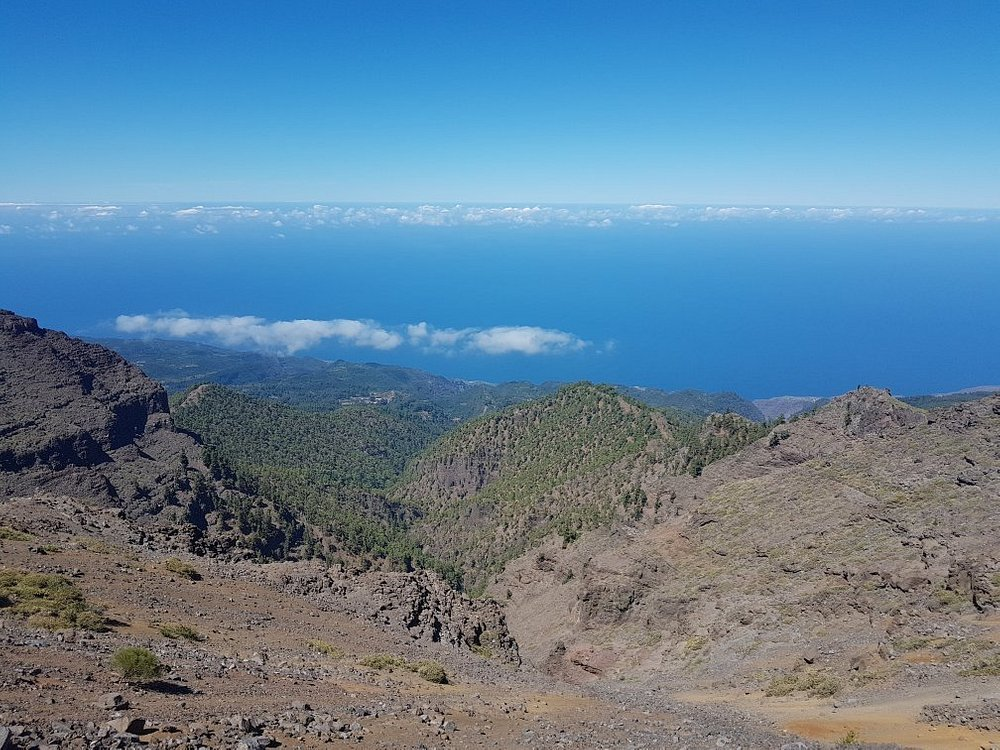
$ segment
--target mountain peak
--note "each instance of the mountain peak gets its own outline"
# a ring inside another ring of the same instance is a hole
[[[0,309],[0,331],[8,332],[17,334],[26,332],[37,333],[41,332],[36,319],[18,315],[12,311]]]
[[[41,491],[64,492],[115,504],[128,502],[135,486],[151,487],[166,468],[175,464],[184,450],[195,451],[194,440],[173,430],[165,390],[136,367],[103,346],[86,343],[58,331],[40,328],[35,319],[0,310],[0,391],[5,395],[0,424],[0,488],[12,495]]]
[[[843,426],[846,433],[855,436],[882,432],[886,430],[902,427],[911,427],[926,423],[926,415],[920,410],[894,398],[889,390],[864,386],[834,399],[823,411],[828,413],[842,412]]]

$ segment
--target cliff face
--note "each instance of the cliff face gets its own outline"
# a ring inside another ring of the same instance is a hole
[[[182,463],[182,453],[193,458],[201,452],[193,439],[175,430],[168,411],[167,395],[163,388],[115,353],[98,345],[85,343],[60,332],[40,328],[36,320],[0,310],[0,498],[45,491],[126,506],[138,512],[155,512],[157,488]]]
[[[1000,520],[1000,396],[926,413],[895,400],[887,391],[863,388],[837,398],[811,415],[781,426],[738,452],[711,463],[697,479],[665,473],[647,480],[646,493],[663,502],[647,504],[632,520],[604,526],[568,545],[555,536],[506,565],[486,592],[504,602],[508,623],[526,661],[571,680],[670,673],[757,687],[804,668],[838,681],[845,689],[875,680],[906,679],[912,663],[930,665],[920,678],[952,679],[1000,664],[1000,643],[991,629],[1000,611],[1000,558],[996,553]],[[926,634],[945,634],[939,642]]]

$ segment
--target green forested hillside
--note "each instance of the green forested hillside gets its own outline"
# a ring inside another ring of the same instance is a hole
[[[938,409],[987,398],[1000,392],[1000,388],[983,387],[983,388],[944,394],[906,396],[899,398],[903,402],[924,409]]]
[[[219,386],[200,386],[179,399],[173,413],[178,426],[197,434],[205,444],[205,458],[216,477],[229,482],[247,497],[264,497],[272,507],[266,512],[246,501],[233,509],[244,533],[270,534],[287,547],[297,536],[289,530],[300,523],[303,555],[385,557],[400,567],[435,565],[406,534],[407,509],[387,502],[384,492],[410,458],[441,432],[440,424],[416,415],[399,415],[371,405],[350,405],[334,412],[310,412],[250,396]],[[257,546],[268,547],[266,538]]]
[[[677,431],[678,440],[683,447],[678,453],[674,466],[675,470],[685,471],[697,477],[708,464],[734,453],[768,433],[775,423],[764,423],[752,421],[733,413],[711,414],[700,423],[684,422],[679,425]]]
[[[270,400],[254,398],[222,386],[201,386],[181,400],[174,413],[179,425],[198,434],[214,453],[234,466],[256,466],[277,469],[307,469],[325,475],[331,483],[381,489],[401,472],[408,458],[418,452],[443,430],[437,423],[416,415],[402,415],[369,405],[353,404],[331,412],[308,412]]]
[[[672,425],[662,413],[622,396],[613,388],[583,383],[566,387],[555,394],[470,422],[444,436],[418,459],[391,496],[401,503],[422,508],[424,514],[413,529],[428,549],[466,569],[466,580],[474,587],[541,538],[557,530],[568,542],[585,530],[617,517],[640,515],[647,499],[642,487],[642,477],[651,464],[665,459],[677,447]]]
[[[584,531],[615,520],[630,522],[642,518],[647,506],[657,506],[658,497],[648,495],[650,476],[688,473],[697,477],[706,465],[736,451],[767,433],[768,427],[735,414],[713,414],[703,420],[673,420],[670,415],[624,396],[617,388],[582,383],[566,387],[554,394],[467,423],[444,435],[415,460],[390,496],[402,504],[423,510],[412,530],[431,552],[464,568],[467,583],[475,590],[506,564],[550,534],[557,533],[569,544]]]
[[[436,559],[448,560],[453,579],[460,568],[474,586],[545,536],[557,531],[568,543],[585,531],[612,520],[640,518],[648,502],[643,479],[654,464],[667,472],[699,475],[705,465],[742,447],[766,432],[765,427],[734,414],[713,415],[703,421],[673,420],[664,413],[626,397],[614,388],[583,383],[563,388],[556,393],[467,423],[442,435],[443,425],[425,414],[399,412],[368,404],[351,404],[331,412],[306,411],[216,385],[199,386],[176,400],[174,413],[178,425],[197,434],[206,445],[205,456],[214,474],[241,492],[230,504],[242,531],[256,540],[256,547],[280,557],[299,547],[302,554],[384,558],[401,567],[427,566],[445,569]],[[252,504],[251,497],[264,497],[270,504],[268,511]]]

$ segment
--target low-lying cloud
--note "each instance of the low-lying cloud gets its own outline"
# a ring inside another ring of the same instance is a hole
[[[393,350],[403,342],[403,336],[385,329],[371,321],[341,319],[329,320],[311,320],[307,319],[270,322],[255,316],[225,316],[197,318],[184,315],[119,315],[116,320],[116,329],[123,333],[147,335],[163,335],[175,338],[209,338],[230,346],[252,345],[256,348],[290,354],[312,347],[327,339],[332,339],[344,344],[383,350]]]
[[[555,329],[548,329],[535,326],[497,326],[488,328],[438,329],[424,322],[407,326],[409,342],[430,351],[440,350],[451,351],[462,350],[494,355],[516,353],[530,355],[563,353],[581,350],[589,346],[588,342],[573,334]]]
[[[102,205],[0,203],[0,222],[16,234],[89,233],[119,235],[145,231],[155,235],[174,233],[196,237],[255,230],[277,239],[296,233],[334,231],[355,227],[403,226],[408,227],[584,227],[600,230],[618,226],[643,225],[671,228],[684,224],[725,222],[1000,223],[1000,209],[949,209],[909,207],[686,205],[650,203],[627,205],[558,205],[484,206],[457,204],[385,205],[288,204],[163,206],[150,204]]]
[[[118,332],[132,335],[206,339],[228,346],[248,346],[265,351],[290,354],[311,348],[329,339],[344,345],[390,351],[406,344],[427,352],[452,354],[461,352],[491,355],[521,354],[530,356],[567,353],[586,349],[591,343],[569,332],[533,326],[497,326],[486,328],[438,328],[425,322],[394,327],[385,327],[375,321],[347,319],[319,320],[303,319],[271,322],[256,316],[230,316],[196,317],[181,313],[163,313],[148,315],[118,315],[115,326]]]

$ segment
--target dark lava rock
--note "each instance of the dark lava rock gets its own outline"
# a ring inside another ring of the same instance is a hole
[[[167,394],[161,386],[117,354],[101,346],[80,341],[61,332],[40,328],[35,320],[0,309],[0,496],[29,496],[39,492],[68,495],[124,508],[133,517],[156,514],[173,501],[159,480],[177,470],[183,454],[200,456],[200,448],[192,437],[175,429],[169,413]]]

